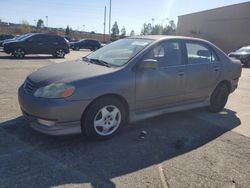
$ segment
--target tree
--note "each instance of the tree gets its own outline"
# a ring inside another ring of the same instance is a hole
[[[170,20],[168,25],[165,26],[167,27],[163,28],[163,34],[166,35],[175,35],[176,33],[176,25],[174,21],[172,20]]]
[[[31,32],[31,28],[28,22],[24,20],[21,22],[21,32],[22,34],[29,33]]]
[[[135,36],[135,31],[132,29],[130,33],[130,36],[133,36],[131,37]]]
[[[152,27],[151,23],[145,23],[144,22],[143,27],[141,30],[141,35],[147,35],[152,34],[152,32],[154,28],[155,27]]]
[[[123,27],[121,30],[121,38],[125,38],[126,36],[126,30],[124,26]]]
[[[68,25],[67,26],[67,27],[65,31],[65,35],[68,36],[70,35],[70,29]]]
[[[158,35],[162,34],[162,31],[163,29],[161,25],[158,24],[156,25],[152,28],[152,30],[150,34],[154,35]]]
[[[42,29],[44,26],[44,21],[41,19],[40,18],[37,22],[37,27],[38,29]]]
[[[116,20],[111,30],[111,40],[117,40],[117,36],[118,37],[120,32],[117,21]]]

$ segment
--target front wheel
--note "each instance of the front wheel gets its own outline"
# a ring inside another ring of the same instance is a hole
[[[64,58],[65,54],[65,50],[63,49],[57,49],[53,55],[54,57],[59,58]]]
[[[17,48],[13,50],[12,55],[16,58],[23,58],[25,55],[25,53],[23,49],[21,48]]]
[[[246,67],[250,68],[250,60],[245,64],[246,66]]]
[[[85,135],[89,138],[95,140],[103,140],[111,138],[113,136],[118,133],[118,132],[125,123],[126,121],[126,111],[122,102],[119,100],[115,98],[109,97],[106,97],[99,99],[92,104],[88,109],[83,118],[82,123],[82,130]]]
[[[212,94],[210,98],[210,104],[209,109],[210,111],[215,113],[219,112],[223,110],[227,102],[230,91],[229,93],[229,89],[226,84],[219,84],[216,88]]]

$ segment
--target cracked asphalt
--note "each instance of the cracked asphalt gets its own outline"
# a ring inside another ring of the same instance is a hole
[[[71,52],[65,59],[54,59],[49,56],[30,56],[21,60],[15,60],[0,51],[0,183],[0,187],[37,187],[106,187],[110,188],[115,187],[161,187],[165,188],[172,187],[217,187],[221,188],[250,187],[250,99],[250,69],[244,68],[238,89],[231,95],[224,111],[218,114],[212,114],[203,108],[189,111],[168,114],[126,126],[120,134],[110,140],[102,142],[92,142],[80,135],[61,137],[54,137],[41,134],[29,128],[28,124],[21,114],[17,100],[17,89],[22,83],[27,75],[38,68],[48,65],[78,58],[84,56],[88,51]],[[141,131],[147,131],[145,139],[137,140]]]

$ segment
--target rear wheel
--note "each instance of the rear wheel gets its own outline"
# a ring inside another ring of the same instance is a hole
[[[230,91],[229,93],[229,89],[226,84],[219,84],[214,91],[210,98],[210,104],[209,109],[211,112],[215,112],[215,113],[219,112],[223,110],[227,102]]]
[[[246,67],[250,68],[250,60],[245,64],[246,66]]]
[[[119,100],[115,98],[111,97],[105,97],[100,99],[99,99],[92,104],[88,109],[84,116],[82,121],[82,125],[83,133],[89,138],[95,140],[102,140],[111,138],[113,136],[118,133],[118,132],[126,122],[126,111],[122,102]]]
[[[63,49],[57,49],[53,55],[55,57],[60,58],[64,58],[65,54],[65,50]]]
[[[12,55],[16,58],[23,58],[25,55],[25,51],[21,48],[15,48],[12,53]]]
[[[79,46],[75,46],[74,45],[73,50],[79,51],[80,49],[80,47]]]

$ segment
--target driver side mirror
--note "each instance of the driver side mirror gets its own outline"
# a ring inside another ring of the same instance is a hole
[[[158,66],[158,61],[154,59],[146,59],[142,61],[139,66],[139,69],[144,70],[152,69],[156,69]]]

